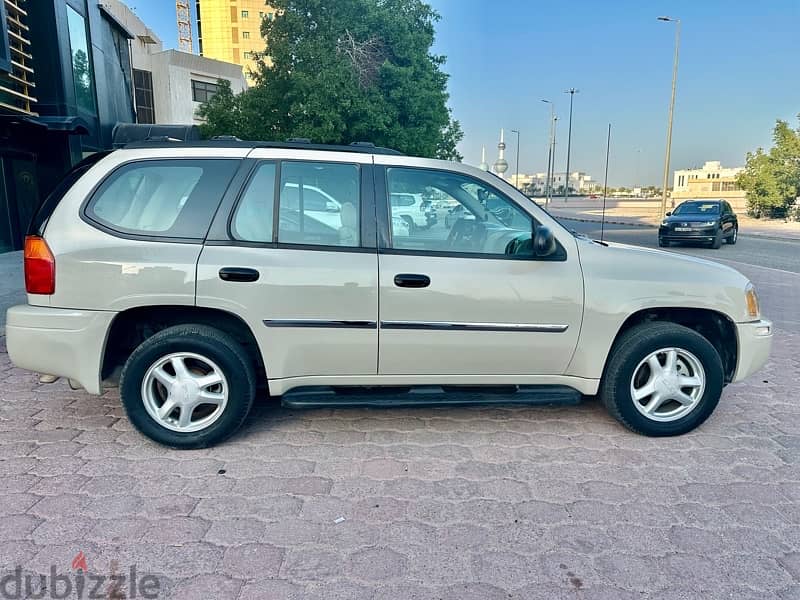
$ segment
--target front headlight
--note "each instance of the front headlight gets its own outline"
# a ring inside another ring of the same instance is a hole
[[[706,221],[708,222],[704,222],[700,223],[700,226],[707,227],[711,227],[716,225],[716,221]]]
[[[661,224],[663,226],[667,226],[669,223],[669,221],[665,219],[664,219]]]
[[[760,311],[758,297],[754,287],[752,283],[748,283],[746,287],[745,292],[748,316],[752,317],[753,319],[757,319],[760,315]]]

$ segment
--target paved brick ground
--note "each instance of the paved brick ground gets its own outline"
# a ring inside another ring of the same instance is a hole
[[[40,386],[32,374],[18,370],[0,353],[0,562],[7,570],[18,564],[28,573],[67,572],[76,552],[84,552],[91,572],[107,573],[114,559],[123,573],[135,563],[138,573],[158,575],[163,598],[373,598],[377,599],[640,598],[800,598],[800,408],[796,395],[800,362],[800,335],[780,334],[776,341],[775,358],[756,379],[727,388],[718,411],[701,430],[680,438],[656,440],[632,435],[615,424],[595,402],[564,408],[290,411],[264,403],[254,410],[244,431],[228,443],[206,451],[176,452],[158,447],[131,430],[113,390],[100,399],[69,390],[64,382]]]

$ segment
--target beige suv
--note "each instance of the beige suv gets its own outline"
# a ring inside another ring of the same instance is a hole
[[[118,378],[125,411],[141,433],[172,447],[193,448],[214,444],[236,431],[258,395],[276,396],[289,406],[402,405],[469,402],[524,403],[577,402],[582,395],[599,395],[613,416],[635,432],[656,436],[677,435],[695,428],[712,413],[726,384],[746,378],[766,361],[771,346],[772,323],[761,319],[755,290],[745,277],[730,268],[670,253],[595,241],[574,235],[502,179],[462,164],[408,157],[366,144],[336,147],[300,143],[270,144],[224,140],[200,143],[143,142],[90,160],[76,169],[44,204],[34,220],[24,251],[28,303],[8,310],[7,343],[12,361],[20,367],[73,379],[94,395]],[[463,208],[456,219],[439,218],[428,228],[409,228],[392,214],[390,198],[398,193],[433,198]],[[432,385],[448,391],[478,388],[503,392],[483,395],[419,393]]]

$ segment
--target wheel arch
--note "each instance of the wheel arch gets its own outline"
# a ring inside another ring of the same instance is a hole
[[[723,364],[725,384],[732,382],[736,370],[738,353],[738,339],[734,322],[725,314],[711,309],[699,308],[654,307],[642,309],[630,315],[623,323],[617,332],[606,357],[603,373],[604,379],[607,367],[621,337],[624,333],[632,328],[647,322],[671,322],[690,328],[705,337],[715,348],[719,354]]]
[[[252,330],[247,323],[238,316],[225,310],[192,306],[166,305],[136,307],[118,313],[110,325],[101,362],[101,380],[112,377],[117,370],[123,366],[134,349],[145,340],[162,330],[176,325],[193,324],[202,324],[224,331],[235,338],[244,348],[247,354],[251,357],[256,368],[258,386],[266,386],[266,371],[258,344]]]

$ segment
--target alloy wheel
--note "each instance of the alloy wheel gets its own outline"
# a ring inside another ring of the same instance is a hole
[[[692,412],[699,404],[705,390],[706,374],[700,361],[695,355],[681,348],[672,347],[660,349],[651,353],[640,362],[634,370],[630,386],[631,397],[636,408],[643,416],[654,421],[667,422],[678,420]]]

